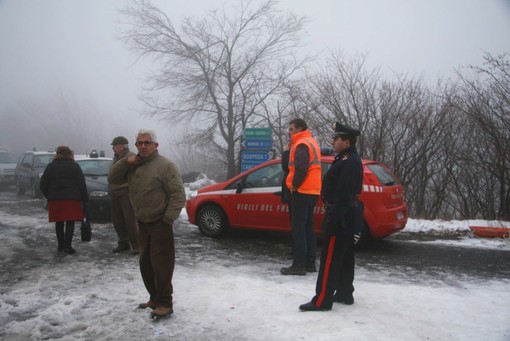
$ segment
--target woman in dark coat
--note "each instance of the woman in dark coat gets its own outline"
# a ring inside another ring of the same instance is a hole
[[[80,167],[74,160],[74,156],[72,150],[66,146],[59,146],[53,161],[47,166],[40,180],[40,187],[41,191],[48,201],[48,206],[49,222],[55,222],[55,226],[59,252],[63,251],[69,254],[76,253],[72,246],[72,241],[74,232],[75,222],[83,220],[84,216],[82,207],[82,203],[88,201],[88,194],[84,176]],[[64,222],[65,224],[65,233],[64,230]]]

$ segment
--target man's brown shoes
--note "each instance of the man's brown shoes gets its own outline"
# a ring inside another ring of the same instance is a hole
[[[151,312],[151,318],[162,318],[167,316],[173,313],[173,309],[170,307],[159,306]]]
[[[138,308],[141,309],[151,308],[152,309],[156,309],[157,305],[155,301],[149,300],[148,302],[139,304]]]
[[[174,310],[170,307],[158,306],[156,302],[151,300],[147,301],[149,302],[139,304],[137,308],[142,309],[150,308],[154,310],[150,313],[150,317],[154,319],[158,318],[162,318],[172,314]]]

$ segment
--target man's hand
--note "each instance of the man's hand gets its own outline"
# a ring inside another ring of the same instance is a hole
[[[137,164],[140,159],[141,158],[137,155],[132,155],[127,158],[127,162],[131,165],[133,165],[133,166]]]

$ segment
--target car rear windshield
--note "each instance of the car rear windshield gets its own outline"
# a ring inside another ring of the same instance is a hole
[[[17,162],[17,158],[14,154],[8,153],[0,153],[0,163],[15,163]]]
[[[376,164],[369,164],[365,166],[376,176],[380,183],[384,186],[393,186],[398,184],[399,182],[398,181],[393,174],[389,173],[382,165]]]

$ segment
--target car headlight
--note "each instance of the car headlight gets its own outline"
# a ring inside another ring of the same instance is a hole
[[[108,196],[108,192],[106,191],[91,191],[89,194],[90,197],[103,197]]]

